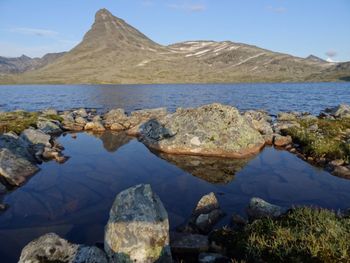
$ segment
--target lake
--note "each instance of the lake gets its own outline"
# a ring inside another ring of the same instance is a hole
[[[93,244],[103,242],[104,227],[108,219],[109,210],[117,193],[131,186],[141,183],[149,183],[164,203],[169,215],[171,229],[184,222],[190,215],[193,208],[202,195],[212,192],[216,193],[222,208],[228,214],[219,224],[224,225],[229,223],[230,216],[234,213],[245,214],[245,209],[251,197],[259,197],[281,206],[304,205],[319,206],[337,210],[349,208],[350,192],[350,180],[336,177],[321,169],[312,166],[290,153],[267,147],[259,154],[249,159],[239,160],[169,155],[152,152],[136,139],[121,133],[106,132],[102,134],[79,133],[76,135],[66,134],[57,139],[65,147],[64,154],[71,157],[64,165],[51,162],[40,165],[41,170],[23,186],[4,196],[0,196],[0,201],[9,205],[9,209],[0,215],[0,261],[9,263],[17,262],[21,249],[31,240],[48,232],[54,232],[76,243]],[[82,107],[98,108],[102,111],[115,107],[121,107],[129,111],[142,108],[167,107],[171,112],[178,107],[196,106],[214,102],[219,102],[236,106],[240,109],[266,109],[272,114],[282,111],[294,110],[311,112],[316,114],[323,109],[341,103],[350,103],[350,83],[302,83],[300,84],[253,84],[211,85],[122,85],[13,86],[0,86],[0,110],[12,110],[16,109],[37,110],[53,107],[61,110]]]

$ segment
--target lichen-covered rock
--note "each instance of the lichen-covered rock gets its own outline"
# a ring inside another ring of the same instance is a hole
[[[90,122],[86,123],[86,124],[84,128],[86,130],[91,130],[95,132],[102,132],[106,130],[104,126],[101,121],[98,121],[94,122]]]
[[[19,263],[41,263],[45,262],[76,263],[108,263],[105,253],[97,247],[90,247],[82,245],[72,244],[66,240],[61,238],[57,235],[53,233],[49,233],[40,237],[37,239],[32,241],[23,248],[20,258]]]
[[[296,121],[297,119],[297,117],[295,113],[285,112],[279,112],[277,118],[278,121]]]
[[[271,204],[267,202],[262,199],[254,197],[250,201],[248,208],[246,210],[247,214],[251,221],[252,220],[253,220],[266,217],[271,217],[271,218],[280,216],[281,215],[286,211],[286,209],[276,205]]]
[[[38,120],[37,125],[38,129],[39,129],[45,133],[48,134],[57,134],[62,132],[62,130],[59,123],[54,121],[42,119],[40,120]]]
[[[122,125],[126,122],[128,118],[126,114],[125,113],[124,109],[112,109],[104,115],[104,123],[107,128],[109,128],[114,124],[118,124]]]
[[[79,116],[75,118],[75,122],[79,124],[85,125],[87,122],[88,121],[84,118],[80,116]]]
[[[20,135],[20,138],[24,141],[28,143],[30,144],[28,145],[34,145],[43,147],[48,146],[46,147],[51,147],[50,139],[51,139],[50,135],[47,134],[40,130],[32,129],[30,129],[32,128],[24,130]]]
[[[141,140],[150,148],[164,152],[176,154],[202,155],[241,158],[258,153],[264,145],[264,140],[258,131],[252,128],[244,117],[242,117],[236,108],[215,103],[197,108],[193,109],[179,109],[174,113],[158,119],[152,119],[140,127]]]
[[[205,214],[210,212],[216,209],[219,209],[220,207],[219,203],[214,193],[212,192],[208,194],[203,196],[198,202],[194,210],[193,209],[192,215],[197,216],[201,214]]]
[[[263,135],[268,135],[273,133],[273,131],[270,123],[272,122],[271,118],[267,113],[263,111],[259,111],[249,110],[244,113],[244,116],[252,127],[257,130]]]
[[[76,115],[81,117],[84,118],[88,117],[88,114],[85,108],[81,108],[79,109],[74,111],[74,112]]]
[[[49,109],[44,109],[42,112],[43,115],[58,115],[58,114],[57,110],[52,108],[47,108]]]
[[[28,177],[34,174],[39,170],[37,166],[32,163],[22,156],[15,154],[6,148],[0,148],[0,176],[3,176],[9,184],[16,186],[21,185],[26,179]]]
[[[147,263],[159,261],[160,262],[171,262],[171,255],[169,247],[169,224],[167,212],[158,196],[154,193],[149,185],[138,185],[123,191],[117,195],[110,212],[110,217],[105,229],[105,237],[104,246],[110,261],[115,263],[124,262],[132,262]]]
[[[333,109],[332,109],[331,113],[334,117],[339,118],[346,118],[350,117],[350,105],[346,104],[341,104]]]
[[[278,147],[283,147],[288,145],[292,143],[292,137],[288,135],[286,136],[284,136],[277,134],[274,136],[273,143],[274,145]]]
[[[147,109],[135,111],[131,112],[131,116],[128,119],[129,128],[127,132],[130,135],[135,136],[139,136],[140,134],[140,129],[142,125],[143,124],[148,121],[152,119],[159,119],[165,117],[168,113],[166,108],[156,108],[154,109]]]

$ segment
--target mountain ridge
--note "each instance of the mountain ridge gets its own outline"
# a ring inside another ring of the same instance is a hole
[[[229,41],[187,41],[164,46],[157,43],[121,19],[114,16],[106,9],[101,9],[96,13],[94,22],[83,38],[81,42],[71,50],[47,64],[39,68],[19,74],[6,74],[0,75],[0,83],[119,83],[123,84],[154,83],[194,83],[217,82],[256,82],[327,81],[341,80],[350,76],[349,67],[336,67],[331,63],[320,61],[316,59],[306,59],[272,51],[251,45]],[[327,73],[323,77],[323,71]]]

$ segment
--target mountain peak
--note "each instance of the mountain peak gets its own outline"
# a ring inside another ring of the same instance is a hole
[[[105,8],[101,8],[103,9],[98,10],[95,15],[95,21],[104,21],[113,19],[114,17],[110,11]]]

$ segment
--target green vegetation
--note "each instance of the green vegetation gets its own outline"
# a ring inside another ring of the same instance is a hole
[[[19,134],[24,130],[30,127],[32,127],[36,128],[37,120],[38,122],[39,117],[51,120],[62,121],[61,117],[57,115],[41,115],[40,116],[38,112],[36,112],[14,111],[16,112],[8,112],[0,113],[0,133],[10,132],[11,131],[16,133]]]
[[[225,248],[228,255],[238,260],[245,260],[248,262],[350,262],[350,217],[341,218],[331,211],[323,209],[317,209],[305,207],[297,208],[291,210],[281,217],[275,219],[267,218],[257,220],[247,225],[242,229],[238,231],[227,229],[216,230],[210,237],[210,240]]]
[[[328,159],[342,159],[348,162],[350,161],[350,145],[347,141],[350,136],[350,131],[346,132],[350,127],[350,119],[346,118],[333,120],[328,119],[302,120],[298,120],[301,127],[300,128],[294,127],[290,128],[285,131],[286,134],[292,136],[293,142],[298,143],[301,147],[302,152],[308,156],[319,158],[324,157]],[[310,129],[313,125],[317,129]]]

